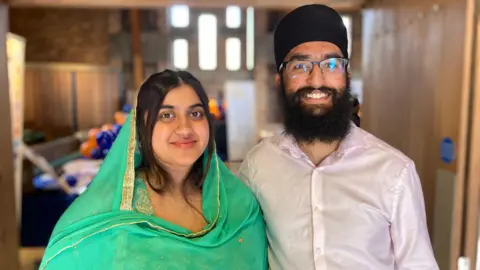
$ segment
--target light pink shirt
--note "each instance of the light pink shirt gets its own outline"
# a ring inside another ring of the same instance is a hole
[[[251,150],[240,169],[239,176],[253,190],[262,208],[267,225],[267,232],[269,243],[269,262],[272,270],[423,270],[439,269],[433,254],[426,224],[424,200],[420,181],[412,161],[400,152],[363,130],[352,125],[352,129],[348,137],[340,144],[339,149],[324,160],[319,166],[315,166],[299,148],[293,139],[287,136],[276,136],[265,139]]]

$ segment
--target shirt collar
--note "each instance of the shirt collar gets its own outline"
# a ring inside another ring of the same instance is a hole
[[[348,134],[340,143],[339,147],[335,152],[336,156],[341,157],[348,153],[353,149],[361,147],[366,148],[367,144],[364,133],[362,130],[352,123],[350,130]],[[293,157],[298,158],[308,158],[305,153],[301,150],[296,141],[291,135],[286,134],[282,136],[278,146],[285,151],[288,151]]]

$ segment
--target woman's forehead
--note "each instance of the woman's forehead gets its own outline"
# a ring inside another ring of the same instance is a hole
[[[201,104],[201,101],[198,95],[194,89],[188,85],[184,84],[180,86],[173,89],[168,92],[163,101],[162,107],[166,106],[179,107],[188,107],[197,104]]]

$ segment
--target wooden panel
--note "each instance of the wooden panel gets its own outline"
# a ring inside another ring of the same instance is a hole
[[[480,196],[480,43],[478,42],[480,33],[480,21],[477,16],[475,22],[474,18],[475,4],[473,0],[468,0],[468,9],[471,22],[470,28],[472,29],[472,33],[476,30],[476,44],[475,57],[470,58],[473,69],[472,91],[470,95],[468,110],[467,114],[469,117],[469,127],[466,132],[469,139],[466,149],[468,149],[467,153],[466,164],[467,164],[465,173],[466,177],[466,202],[464,232],[464,249],[461,255],[470,258],[472,266],[479,265],[479,244],[480,234],[479,230]]]
[[[144,68],[142,53],[141,49],[142,41],[141,43],[140,15],[140,11],[137,9],[133,9],[129,11],[130,21],[132,52],[133,75],[134,81],[134,88],[139,90],[144,80]]]
[[[6,50],[6,34],[8,31],[8,8],[5,4],[0,4],[0,117],[1,121],[0,130],[0,149],[4,150],[0,156],[0,269],[4,269],[15,270],[19,269],[18,250],[19,243],[18,236],[18,228],[16,214],[14,191],[13,164],[13,160],[12,151],[8,150],[12,148],[11,127],[7,65]]]
[[[466,43],[466,0],[417,1],[411,0],[393,0],[380,3],[373,3],[364,11],[363,32],[363,60],[362,73],[364,81],[364,98],[362,126],[366,129],[400,150],[414,160],[422,182],[430,231],[434,228],[434,202],[443,198],[435,198],[435,174],[438,169],[449,171],[457,174],[456,189],[451,191],[456,199],[454,213],[445,213],[453,223],[461,219],[461,208],[456,207],[461,203],[463,176],[462,172],[465,137],[463,132],[464,124],[465,94],[468,90],[464,76],[470,67],[464,65],[467,52],[464,47]],[[454,141],[457,159],[449,164],[442,162],[440,150],[441,140],[448,137]],[[442,237],[452,238],[452,247],[441,247],[451,251],[452,258],[438,258],[448,265],[440,265],[441,269],[453,269],[453,255],[459,247],[458,238],[449,233],[457,233],[459,228],[454,225],[454,229]]]
[[[478,152],[471,151],[471,147],[476,145],[470,141],[470,137],[473,123],[471,119],[478,119],[479,113],[477,106],[477,110],[472,110],[475,100],[473,99],[475,95],[472,90],[475,85],[474,73],[472,67],[475,63],[479,63],[478,57],[475,60],[474,47],[475,30],[478,38],[477,13],[477,1],[473,0],[466,0],[465,17],[465,36],[463,66],[463,80],[461,97],[462,101],[460,128],[460,137],[465,139],[460,141],[459,150],[459,159],[457,169],[457,178],[455,195],[457,200],[455,207],[453,218],[452,246],[450,269],[456,269],[457,259],[461,256],[467,255],[475,263],[475,253],[469,253],[476,249],[469,249],[469,245],[472,241],[468,239],[471,228],[468,223],[471,222],[472,213],[477,218],[478,212],[473,212],[469,209],[468,200],[471,195],[478,196],[478,190],[469,190],[472,188],[478,188],[478,184],[479,178],[473,181],[472,174],[468,175],[467,168],[476,169],[469,167],[478,160],[468,158],[470,153],[478,154]],[[473,130],[479,126],[475,125]],[[478,198],[473,199],[478,202]],[[474,221],[475,226],[478,221]]]
[[[77,78],[78,118],[78,129],[83,130],[95,127],[99,127],[104,124],[109,123],[113,123],[114,117],[114,113],[121,108],[119,108],[119,81],[117,73],[106,70],[102,71],[86,71],[78,72],[76,78]]]
[[[41,66],[27,66],[25,74],[25,126],[34,129],[42,130],[46,133],[46,137],[49,139],[70,134],[73,132],[72,92],[71,87],[72,84],[70,72],[59,69],[46,69]]]
[[[293,8],[305,4],[311,4],[313,1],[303,0],[299,1],[281,0],[231,0],[227,3],[223,0],[185,0],[181,1],[177,0],[67,0],[63,1],[53,0],[10,0],[10,4],[13,6],[50,6],[73,7],[90,7],[101,8],[105,7],[110,8],[152,8],[169,6],[175,4],[185,4],[197,7],[225,7],[228,5],[236,5],[244,7],[253,6],[253,7],[272,8]],[[360,9],[364,1],[362,0],[348,0],[344,1],[324,0],[315,2],[326,4],[343,11]]]
[[[108,122],[113,122],[114,112],[119,109],[119,72],[107,68],[92,66],[61,64],[28,64],[26,68],[25,91],[25,127],[45,131],[48,140],[69,135],[78,130],[99,126]]]

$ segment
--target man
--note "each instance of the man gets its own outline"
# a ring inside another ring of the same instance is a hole
[[[322,5],[308,5],[296,9],[281,20],[274,33],[274,51],[278,73],[276,77],[283,94],[283,101],[285,134],[265,139],[250,151],[240,169],[240,176],[256,195],[262,208],[267,225],[269,245],[269,262],[272,270],[392,270],[396,269],[421,270],[438,269],[432,250],[427,230],[422,189],[413,162],[397,150],[357,127],[351,121],[352,107],[348,71],[348,43],[346,29],[339,14],[332,9]]]

